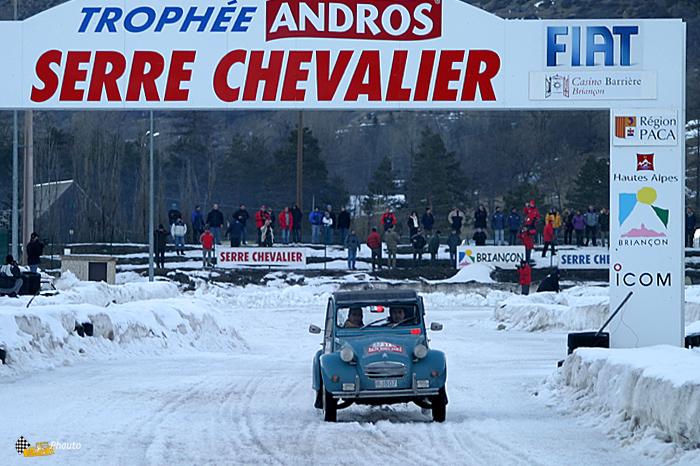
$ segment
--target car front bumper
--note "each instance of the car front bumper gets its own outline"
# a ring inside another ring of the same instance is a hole
[[[424,388],[418,388],[416,374],[413,374],[412,387],[405,389],[361,389],[359,375],[355,379],[355,390],[349,391],[331,391],[332,398],[353,399],[391,398],[395,397],[398,398],[423,397],[434,396],[439,394],[440,387]]]

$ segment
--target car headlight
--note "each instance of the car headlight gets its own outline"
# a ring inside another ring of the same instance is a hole
[[[426,346],[421,344],[419,344],[414,347],[414,354],[417,358],[421,359],[427,356],[428,350]]]
[[[354,351],[349,347],[344,347],[340,352],[340,357],[344,362],[348,363],[352,361],[354,357]]]

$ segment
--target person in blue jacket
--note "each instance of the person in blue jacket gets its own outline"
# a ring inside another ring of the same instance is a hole
[[[422,216],[421,221],[423,225],[423,229],[426,235],[432,235],[432,231],[434,227],[435,220],[434,216],[430,207],[426,207],[425,212]]]
[[[506,222],[508,226],[509,233],[508,242],[509,245],[516,245],[517,236],[520,230],[521,221],[521,217],[518,212],[516,208],[513,208],[512,211],[507,218]]]
[[[320,211],[320,209],[317,205],[309,215],[309,221],[311,225],[311,242],[315,244],[320,243],[320,234],[322,223],[323,216]]]
[[[491,218],[491,226],[494,231],[494,244],[499,246],[505,243],[505,239],[504,234],[506,223],[506,219],[502,212],[500,211],[500,207],[497,206],[494,213]]]

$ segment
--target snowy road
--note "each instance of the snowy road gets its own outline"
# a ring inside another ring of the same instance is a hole
[[[448,406],[446,423],[431,423],[416,405],[385,407],[354,406],[339,412],[339,423],[323,423],[320,413],[312,407],[311,358],[321,339],[306,332],[309,323],[322,324],[322,310],[305,308],[234,310],[233,322],[248,348],[234,353],[195,353],[83,363],[0,383],[0,398],[3,402],[0,430],[2,464],[25,464],[29,460],[14,453],[14,442],[21,434],[31,442],[52,441],[82,444],[79,450],[57,450],[53,457],[36,460],[47,464],[164,465],[435,465],[453,464],[472,465],[643,465],[659,464],[624,448],[597,428],[588,427],[539,392],[542,380],[553,372],[557,360],[565,357],[566,333],[532,333],[494,330],[490,309],[428,309],[428,320],[444,323],[444,331],[431,334],[432,346],[448,353]]]

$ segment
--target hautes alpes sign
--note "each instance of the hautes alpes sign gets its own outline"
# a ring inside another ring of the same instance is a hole
[[[685,24],[678,19],[505,20],[458,0],[228,0],[201,2],[171,0],[149,4],[135,0],[72,0],[20,22],[0,21],[0,51],[2,58],[0,109],[156,110],[335,109],[345,110],[596,109],[610,112],[611,219],[610,282],[611,306],[616,307],[631,290],[633,295],[611,326],[611,346],[683,345],[684,265],[683,239],[685,142],[682,136],[685,117]],[[655,162],[638,174],[640,154]],[[618,280],[614,277],[665,277],[661,280]]]

